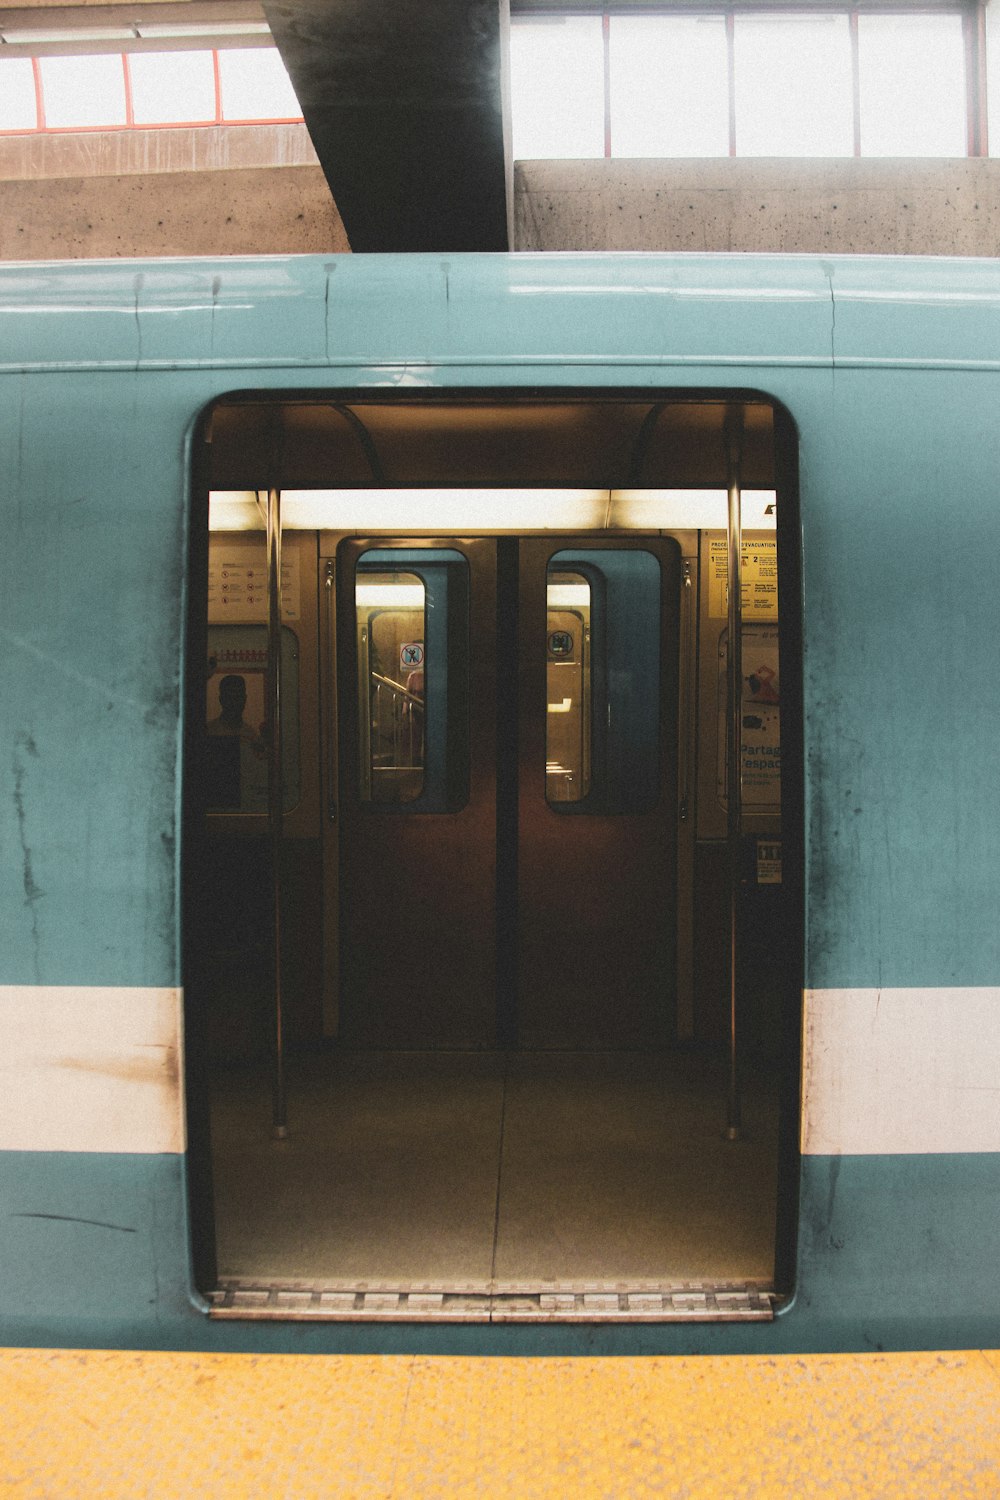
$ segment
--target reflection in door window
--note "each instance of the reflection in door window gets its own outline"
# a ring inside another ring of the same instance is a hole
[[[547,577],[546,671],[547,691],[546,738],[546,800],[551,803],[581,801],[590,791],[591,759],[591,675],[590,638],[591,588],[582,574],[549,570]]]
[[[359,573],[356,585],[356,604],[359,701],[361,798],[367,802],[398,804],[419,799],[424,786],[426,666],[425,589],[420,577],[405,571]]]
[[[268,813],[270,746],[267,719],[268,628],[263,625],[208,626],[208,652],[205,711],[205,753],[207,808],[210,813]],[[285,812],[300,801],[299,708],[299,656],[297,636],[286,626],[281,631],[282,679],[281,739]]]

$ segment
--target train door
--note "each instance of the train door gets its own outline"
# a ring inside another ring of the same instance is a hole
[[[338,549],[339,886],[340,1036],[347,1045],[389,1048],[632,1048],[664,1043],[674,1034],[678,555],[675,543],[661,538],[548,537],[346,541]]]
[[[794,446],[765,403],[564,397],[550,401],[373,398],[345,407],[322,400],[219,404],[205,448],[210,536],[191,626],[185,907],[193,1199],[200,1281],[218,1315],[339,1317],[526,1318],[613,1316],[686,1316],[692,1294],[716,1298],[714,1316],[769,1316],[771,1288],[790,1288],[794,1244],[801,921],[801,792]],[[737,413],[739,483],[724,488]],[[274,490],[231,488],[267,473]],[[777,618],[777,556],[785,601]]]

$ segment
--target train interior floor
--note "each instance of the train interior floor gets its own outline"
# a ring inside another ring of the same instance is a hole
[[[294,1056],[288,1060],[288,1137],[272,1138],[271,1079],[259,1066],[230,1067],[216,1072],[211,1109],[219,1277],[253,1282],[299,1279],[330,1284],[426,1285],[471,1291],[557,1284],[772,1283],[776,1186],[777,1087],[766,1068],[751,1070],[743,1094],[744,1139],[724,1139],[727,1072],[725,1059],[680,1049],[647,1053],[339,1052]]]

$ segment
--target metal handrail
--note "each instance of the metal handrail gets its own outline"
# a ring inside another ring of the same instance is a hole
[[[268,701],[269,755],[268,808],[271,847],[274,957],[273,962],[273,1040],[272,1133],[276,1139],[287,1137],[287,1094],[285,1074],[281,944],[282,926],[281,862],[283,838],[284,789],[282,731],[282,553],[281,494],[276,488],[267,492],[266,520],[267,524],[266,542],[268,582]]]
[[[396,695],[404,699],[423,712],[425,706],[422,698],[412,693],[401,684],[386,676],[371,670],[370,675],[371,679],[380,685],[388,687]]]

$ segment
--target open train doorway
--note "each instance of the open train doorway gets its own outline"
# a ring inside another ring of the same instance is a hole
[[[530,1318],[769,1316],[776,1296],[791,1289],[800,970],[795,689],[794,457],[788,420],[759,398],[495,396],[349,401],[322,396],[223,401],[206,417],[199,480],[210,496],[208,537],[195,550],[188,772],[187,934],[196,1258],[217,1316]],[[778,523],[788,511],[779,608]]]

